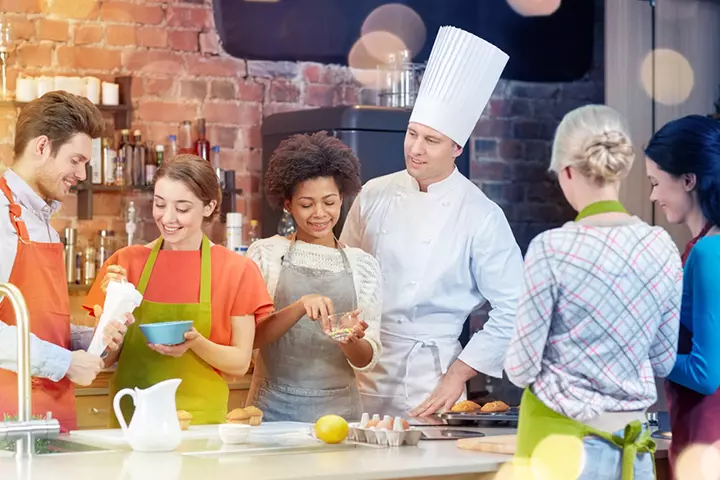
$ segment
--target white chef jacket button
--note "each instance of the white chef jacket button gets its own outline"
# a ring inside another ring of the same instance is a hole
[[[444,206],[449,206],[450,204],[450,202],[449,201],[445,201],[441,204]]]
[[[387,230],[386,229],[382,229],[381,232],[382,234],[386,234],[387,232]]]
[[[424,238],[423,243],[427,244],[431,243],[432,240],[430,239],[425,239]]]

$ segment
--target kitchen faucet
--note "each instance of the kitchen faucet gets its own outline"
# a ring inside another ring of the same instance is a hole
[[[60,429],[59,422],[48,413],[45,419],[39,420],[32,420],[30,357],[30,334],[29,317],[26,303],[22,294],[17,287],[9,283],[2,283],[0,287],[0,300],[4,294],[8,298],[15,313],[16,319],[17,339],[18,415],[17,420],[0,422],[0,440],[16,440],[16,458],[32,457],[35,452],[35,438],[55,438],[59,433]]]

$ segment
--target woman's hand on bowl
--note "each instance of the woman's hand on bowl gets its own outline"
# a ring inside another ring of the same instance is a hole
[[[184,334],[185,340],[183,343],[176,345],[164,345],[148,344],[148,347],[160,354],[175,357],[180,357],[200,338],[202,338],[201,334],[193,327]]]
[[[353,318],[354,316],[356,321],[352,328],[352,333],[344,339],[335,339],[336,342],[343,345],[350,344],[358,342],[364,338],[366,329],[368,328],[368,324],[363,320],[358,317],[360,311],[357,311],[350,314]]]

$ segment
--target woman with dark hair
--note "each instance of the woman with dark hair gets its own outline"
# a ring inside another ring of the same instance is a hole
[[[128,280],[143,294],[143,302],[134,312],[135,322],[129,326],[121,346],[106,358],[106,366],[119,362],[110,384],[111,397],[122,388],[146,388],[158,382],[172,378],[182,379],[176,395],[177,408],[190,413],[194,424],[211,424],[225,422],[229,391],[224,375],[241,376],[247,372],[251,359],[256,320],[260,320],[272,312],[273,306],[258,268],[252,261],[210,241],[202,230],[219,212],[221,193],[216,174],[208,162],[195,155],[179,155],[159,169],[154,178],[153,218],[162,236],[148,245],[134,245],[123,248],[110,257],[102,268],[86,299],[85,308],[92,312],[104,303],[106,285],[111,280]],[[137,325],[191,319],[194,327],[185,334],[185,342],[175,346],[149,345]],[[129,399],[120,405],[128,423],[134,407]]]
[[[312,135],[295,135],[282,142],[272,155],[265,178],[265,193],[271,203],[291,213],[297,226],[297,232],[288,238],[276,236],[253,243],[246,254],[259,265],[278,312],[257,326],[255,347],[260,349],[247,403],[263,410],[265,419],[274,421],[285,420],[313,422],[323,415],[333,413],[350,420],[359,420],[361,409],[354,371],[367,371],[375,365],[380,352],[379,330],[380,318],[380,269],[376,259],[361,250],[340,245],[332,230],[340,218],[343,200],[356,196],[361,187],[358,160],[352,150],[335,137],[320,132]],[[347,340],[333,340],[327,334],[330,314],[349,313],[361,317]]]
[[[693,115],[674,120],[663,127],[654,135],[645,151],[647,172],[653,188],[650,199],[662,207],[669,223],[686,225],[694,238],[686,246],[682,259],[684,264],[684,278],[677,360],[666,384],[672,431],[670,459],[672,465],[684,448],[692,444],[711,444],[720,440],[720,343],[720,234],[720,123],[709,118]]]

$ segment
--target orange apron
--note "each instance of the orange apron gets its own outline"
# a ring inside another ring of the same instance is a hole
[[[41,339],[67,349],[71,347],[70,318],[70,310],[62,243],[42,243],[30,241],[26,225],[21,219],[21,207],[15,201],[4,177],[0,177],[0,190],[10,202],[10,219],[18,235],[17,255],[8,281],[15,285],[21,292],[26,300],[30,322],[30,332]],[[66,377],[57,382],[46,378],[32,377],[32,415],[44,417],[47,412],[52,412],[52,416],[59,421],[62,433],[75,430],[77,425],[73,384]],[[17,374],[11,371],[0,369],[0,413],[13,416],[17,414]],[[7,300],[0,303],[0,319],[8,325],[16,325],[15,313]]]

